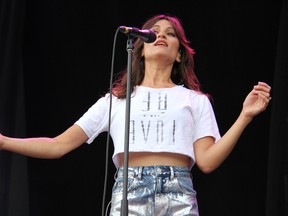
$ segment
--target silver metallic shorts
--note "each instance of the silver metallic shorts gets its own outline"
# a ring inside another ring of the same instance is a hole
[[[195,216],[199,216],[196,196],[196,192],[193,188],[192,177],[190,170],[186,167],[172,166],[146,166],[142,167],[128,167],[128,176],[127,195],[129,216]],[[112,196],[110,212],[110,216],[119,216],[121,213],[121,204],[123,197],[123,168],[119,168],[112,191]]]

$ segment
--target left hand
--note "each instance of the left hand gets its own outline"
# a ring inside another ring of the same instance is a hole
[[[265,111],[268,105],[271,98],[270,94],[271,88],[269,85],[264,82],[258,82],[258,84],[254,86],[253,90],[249,93],[243,103],[243,107],[242,112],[246,117],[251,118],[255,117],[255,116],[264,111]]]

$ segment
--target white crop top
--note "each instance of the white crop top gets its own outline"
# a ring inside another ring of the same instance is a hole
[[[170,88],[154,88],[137,86],[131,96],[130,117],[129,152],[169,152],[183,154],[188,156],[192,159],[191,169],[195,161],[193,143],[198,139],[206,136],[210,136],[214,137],[216,141],[221,138],[212,106],[207,96],[181,86],[177,86]],[[109,94],[101,98],[75,123],[82,128],[89,138],[87,143],[90,143],[101,133],[108,130],[109,104]],[[126,100],[117,98],[112,95],[112,103],[110,133],[114,146],[113,161],[116,167],[119,168],[119,163],[118,154],[124,152],[124,147]]]

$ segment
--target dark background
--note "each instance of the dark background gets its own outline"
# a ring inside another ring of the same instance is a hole
[[[180,17],[192,46],[196,50],[195,69],[204,91],[213,95],[215,112],[222,136],[233,123],[241,110],[243,100],[247,94],[258,81],[264,81],[272,86],[272,100],[266,111],[255,118],[244,132],[234,150],[224,163],[214,172],[207,175],[200,172],[197,167],[193,167],[194,185],[198,193],[198,199],[201,216],[219,215],[224,216],[287,216],[287,147],[288,143],[287,110],[287,26],[287,1],[210,1],[119,1],[65,1],[47,0],[37,1],[3,0],[0,7],[0,132],[8,136],[21,137],[56,136],[76,121],[109,87],[113,41],[117,27],[121,25],[140,27],[148,17],[160,13],[168,13]],[[31,158],[4,151],[0,152],[0,216],[90,216],[101,215],[102,196],[105,177],[105,166],[108,165],[106,204],[110,201],[111,188],[114,181],[115,168],[111,159],[114,146],[110,142],[108,154],[106,147],[107,134],[103,133],[90,145],[85,144],[60,159],[50,160]],[[118,34],[115,52],[115,73],[127,65],[126,36]],[[107,152],[109,164],[105,164]]]

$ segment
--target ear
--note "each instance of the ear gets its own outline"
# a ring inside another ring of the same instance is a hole
[[[176,57],[176,60],[179,64],[181,61],[181,50],[179,50]]]

